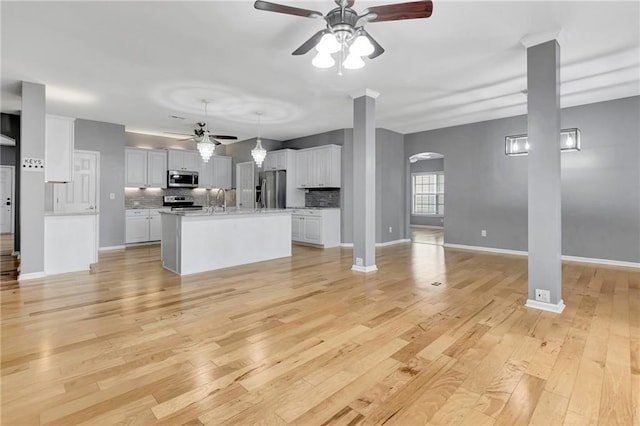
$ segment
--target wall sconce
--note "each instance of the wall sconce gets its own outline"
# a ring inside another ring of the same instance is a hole
[[[527,155],[530,147],[528,140],[528,136],[525,134],[520,135],[506,136],[505,139],[505,154],[509,156],[516,156]],[[565,129],[561,130],[561,152],[572,151],[581,151],[581,134],[579,129],[575,128]]]

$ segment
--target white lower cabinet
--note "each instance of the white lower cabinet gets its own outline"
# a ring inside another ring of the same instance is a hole
[[[340,233],[340,209],[298,209],[292,210],[292,241],[297,242],[319,245],[326,248],[339,246],[341,240]]]
[[[158,210],[150,210],[149,217],[149,241],[160,241],[162,237],[162,233],[161,216]]]
[[[161,223],[159,210],[155,209],[128,209],[126,212],[126,236],[125,241],[127,244],[138,243],[161,240]]]

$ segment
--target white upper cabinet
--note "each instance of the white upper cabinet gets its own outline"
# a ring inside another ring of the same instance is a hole
[[[281,150],[268,152],[262,167],[265,171],[274,170],[288,170],[288,159],[289,155],[293,155],[294,150]]]
[[[167,184],[167,152],[162,150],[152,150],[147,152],[147,183],[149,187],[153,187],[166,188]]]
[[[201,157],[198,151],[180,150],[168,150],[168,170],[189,171],[200,171]]]
[[[137,187],[141,188],[148,187],[166,188],[167,180],[167,152],[162,150],[150,150],[134,148],[125,148],[125,168],[126,172],[125,181],[125,186],[130,187]]]
[[[47,115],[45,123],[45,181],[52,182],[71,182],[73,178],[74,129],[75,119],[66,117]]]
[[[341,187],[341,147],[336,145],[327,145],[318,147],[301,150],[296,152],[297,167],[296,182],[298,188],[337,188]]]
[[[231,167],[232,161],[231,157],[213,155],[208,163],[202,162],[200,166],[199,175],[199,188],[216,188],[231,189]]]

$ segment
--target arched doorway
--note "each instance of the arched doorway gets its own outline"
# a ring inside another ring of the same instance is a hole
[[[409,209],[410,239],[415,243],[439,245],[444,245],[445,207],[445,178],[444,155],[434,152],[425,152],[412,155],[409,159],[409,194],[410,198]]]

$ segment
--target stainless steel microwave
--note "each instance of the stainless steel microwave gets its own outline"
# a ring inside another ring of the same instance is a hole
[[[198,187],[198,171],[186,171],[168,170],[168,187],[194,188]]]

